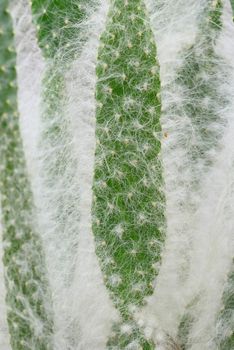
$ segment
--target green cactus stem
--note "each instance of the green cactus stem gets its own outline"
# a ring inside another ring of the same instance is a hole
[[[161,164],[160,159],[160,137],[161,133],[160,122],[160,91],[159,68],[155,43],[148,21],[146,10],[141,0],[131,1],[117,0],[111,2],[107,26],[101,38],[100,45],[97,70],[98,79],[96,96],[97,100],[96,131],[96,158],[93,190],[94,194],[93,207],[93,229],[96,240],[96,250],[100,260],[107,287],[110,291],[114,303],[121,313],[123,324],[114,326],[113,335],[109,343],[110,348],[126,349],[131,346],[131,342],[137,342],[145,349],[151,349],[152,345],[143,338],[133,320],[133,313],[136,307],[141,307],[144,302],[144,298],[152,293],[154,288],[154,281],[160,261],[160,254],[164,240],[164,202]]]

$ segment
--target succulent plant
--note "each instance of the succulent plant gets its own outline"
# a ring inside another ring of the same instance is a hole
[[[222,0],[29,0],[2,0],[0,6],[0,190],[1,224],[0,249],[3,253],[4,281],[0,281],[0,303],[6,290],[6,315],[0,315],[0,320],[7,318],[9,333],[0,323],[0,348],[5,332],[10,334],[11,350],[162,350],[180,349],[187,350],[230,350],[233,346],[233,258],[232,235],[233,228],[234,172],[233,140],[234,76],[232,37],[234,30],[230,15],[230,4]],[[36,69],[39,73],[30,75]]]

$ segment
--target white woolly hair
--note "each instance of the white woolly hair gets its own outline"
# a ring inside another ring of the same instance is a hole
[[[92,185],[95,137],[95,95],[96,75],[95,71],[100,35],[104,28],[108,7],[108,1],[97,1],[95,8],[87,8],[87,15],[84,22],[76,24],[78,29],[85,33],[86,41],[85,45],[77,34],[70,44],[70,49],[77,53],[76,58],[67,65],[63,50],[57,52],[54,59],[44,60],[36,39],[36,34],[27,0],[14,1],[11,11],[14,21],[17,54],[18,98],[22,133],[27,162],[32,181],[35,201],[38,211],[38,223],[44,245],[46,261],[54,308],[54,349],[69,349],[92,350],[95,343],[95,350],[104,349],[113,323],[117,318],[117,313],[111,303],[103,282],[95,251],[94,240],[91,230],[91,217]],[[62,104],[58,99],[57,110],[48,112],[48,100],[46,95],[53,96],[53,91],[48,91],[47,84],[61,72],[65,81]],[[55,127],[60,128],[60,133],[54,137],[46,134]],[[51,75],[48,78],[48,69]]]
[[[10,13],[13,21],[15,49],[17,54],[16,57],[17,81],[18,85],[17,95],[18,108],[20,116],[20,129],[26,157],[28,171],[32,180],[32,185],[35,185],[33,180],[38,172],[36,159],[37,157],[37,147],[40,130],[40,110],[42,83],[42,79],[46,67],[45,62],[40,49],[38,46],[36,35],[36,29],[32,23],[32,16],[28,0],[19,0],[21,1],[10,0]]]
[[[233,241],[234,219],[233,221],[234,205],[234,156],[233,152],[234,146],[234,65],[233,59],[234,55],[234,28],[232,20],[232,12],[229,0],[225,0],[223,11],[223,29],[218,39],[215,50],[217,55],[221,60],[220,67],[220,76],[217,82],[220,93],[224,94],[228,103],[225,107],[220,106],[219,112],[226,121],[226,127],[222,137],[220,149],[216,157],[213,165],[209,172],[204,179],[202,190],[203,197],[203,201],[200,205],[195,216],[196,227],[194,243],[191,259],[190,277],[187,288],[193,291],[193,295],[199,294],[200,298],[192,310],[192,316],[196,322],[193,323],[189,338],[189,349],[194,350],[199,350],[201,346],[205,349],[220,350],[220,342],[232,334],[234,327],[232,316],[228,315],[228,319],[220,315],[223,308],[223,298],[224,294],[233,293],[234,286],[231,280],[232,286],[228,285],[228,277],[233,269],[234,246]]]
[[[176,345],[167,344],[170,337],[176,342],[180,324],[187,312],[193,321],[187,342],[188,349],[215,349],[215,324],[221,305],[223,286],[229,272],[233,255],[233,246],[231,238],[233,227],[233,206],[232,202],[233,188],[233,156],[232,152],[233,146],[233,64],[231,60],[233,53],[231,18],[227,19],[225,6],[224,10],[225,24],[217,41],[215,31],[210,31],[210,40],[215,52],[214,57],[209,57],[206,52],[207,42],[206,37],[207,33],[199,30],[200,19],[208,2],[187,0],[160,2],[146,0],[151,19],[151,23],[158,46],[158,52],[161,69],[162,99],[163,116],[161,120],[163,131],[168,133],[168,137],[162,144],[162,158],[164,171],[166,204],[167,238],[160,272],[156,282],[155,292],[148,300],[147,306],[138,316],[138,321],[153,338],[156,344],[164,349],[171,348]],[[188,58],[188,48],[195,44],[196,55],[202,62],[206,59],[207,65],[214,64],[216,68],[215,73],[203,67],[200,79],[215,88],[215,96],[207,93],[198,123],[199,127],[195,129],[191,122],[192,117],[185,108],[188,103],[195,108],[198,101],[181,86],[179,72]],[[208,126],[215,134],[205,155],[207,162],[200,157],[194,162],[189,154],[193,146],[206,148],[206,140],[200,136],[199,131],[207,127],[204,116],[209,107],[217,117]]]

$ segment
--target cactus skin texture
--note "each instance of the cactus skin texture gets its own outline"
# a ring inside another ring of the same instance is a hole
[[[70,25],[75,23],[74,18],[67,17],[66,14],[67,13],[72,16],[73,12],[78,13],[78,17],[85,15],[80,9],[78,3],[76,4],[71,0],[60,1],[52,0],[32,0],[32,10],[35,16],[37,26],[38,34],[38,38],[39,44],[43,50],[45,55],[50,57],[54,57],[59,47],[66,47],[66,45],[74,35],[75,28]]]
[[[96,252],[100,259],[106,285],[109,290],[115,305],[121,313],[123,324],[114,326],[113,335],[108,344],[110,349],[128,349],[141,346],[145,349],[151,349],[153,345],[144,339],[133,320],[134,309],[143,305],[145,297],[153,292],[153,283],[160,260],[160,253],[164,238],[164,218],[163,209],[164,197],[162,193],[162,171],[159,158],[160,146],[158,135],[161,135],[160,120],[161,105],[159,93],[160,89],[159,70],[154,39],[148,23],[147,15],[142,0],[130,1],[117,0],[111,2],[110,10],[106,29],[101,38],[97,70],[98,79],[96,96],[97,100],[96,129],[96,154],[94,182],[93,189],[94,193],[93,206],[93,229],[96,241]]]
[[[35,349],[42,350],[51,349],[50,340],[52,329],[50,297],[47,286],[46,272],[44,268],[44,258],[40,240],[34,229],[33,207],[32,196],[28,179],[19,127],[19,116],[17,110],[17,103],[16,70],[15,66],[16,56],[14,51],[13,34],[11,19],[7,9],[8,1],[2,0],[0,6],[0,20],[2,27],[0,34],[0,87],[1,91],[0,110],[0,182],[3,235],[5,276],[7,293],[6,300],[8,307],[8,320],[12,349],[17,350]]]
[[[78,26],[87,16],[92,5],[95,5],[96,0],[81,0],[77,1],[69,0],[32,0],[32,10],[36,23],[38,34],[38,39],[40,47],[42,48],[45,56],[53,58],[58,54],[58,50],[64,54],[64,59],[70,58],[77,54],[77,41],[73,51],[72,47],[73,38],[79,38],[79,40],[85,42],[85,33],[80,34],[82,26]]]

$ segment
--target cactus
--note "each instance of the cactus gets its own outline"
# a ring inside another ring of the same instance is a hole
[[[162,349],[198,349],[203,346],[229,350],[233,345],[233,270],[224,284],[232,249],[228,247],[232,226],[232,160],[231,155],[233,130],[231,114],[232,83],[231,48],[221,42],[231,37],[227,26],[222,26],[223,0],[196,1],[190,0],[157,0],[110,0],[86,0],[30,0],[39,46],[45,59],[41,71],[45,67],[42,86],[32,91],[32,101],[39,101],[39,88],[41,98],[40,139],[34,160],[34,150],[30,153],[25,132],[21,134],[17,100],[14,36],[6,0],[2,0],[0,7],[0,47],[1,51],[0,64],[1,113],[0,128],[0,190],[3,237],[7,314],[12,350],[37,350],[92,349],[99,350]],[[15,35],[16,51],[30,46],[30,38],[24,41],[23,34],[28,27],[17,26],[21,18],[20,11],[14,15],[16,32],[21,34],[22,44]],[[35,161],[37,171],[27,173],[25,156]],[[20,107],[27,99],[18,93],[20,114],[25,110]],[[22,56],[17,61],[28,73],[26,61]],[[26,5],[26,0],[10,0],[20,3],[22,10]],[[215,259],[219,265],[215,273],[211,268]],[[162,85],[159,76],[160,70],[157,56],[160,57]],[[149,17],[156,38],[157,48],[149,22]],[[19,78],[19,90],[26,86]],[[161,266],[162,249],[165,253]],[[34,58],[29,51],[27,58]],[[166,233],[168,238],[164,250]]]
[[[4,253],[3,261],[5,266],[6,300],[8,307],[8,320],[12,349],[16,350],[35,349],[42,350],[51,349],[52,313],[50,302],[51,298],[48,289],[44,258],[40,239],[35,229],[36,221],[32,196],[25,163],[22,143],[19,126],[19,117],[17,109],[17,98],[15,56],[12,23],[7,7],[9,1],[3,0],[0,5],[0,16],[2,27],[0,34],[0,48],[1,52],[0,65],[1,98],[0,105],[1,120],[0,129],[0,154],[1,164],[0,180]]]
[[[160,260],[160,254],[164,239],[164,214],[163,209],[164,197],[162,191],[162,172],[160,160],[160,92],[159,67],[154,39],[149,25],[145,8],[142,0],[131,1],[118,0],[112,1],[106,28],[101,37],[97,69],[98,82],[96,96],[97,100],[96,129],[96,158],[93,190],[94,194],[93,205],[93,229],[96,240],[96,250],[100,260],[107,287],[110,291],[114,303],[120,311],[122,318],[122,323],[114,326],[113,335],[109,342],[109,348],[127,349],[132,347],[131,343],[139,342],[144,349],[151,349],[152,344],[147,342],[142,336],[133,320],[134,310],[143,305],[145,297],[151,294],[154,287],[153,282],[157,272]]]

